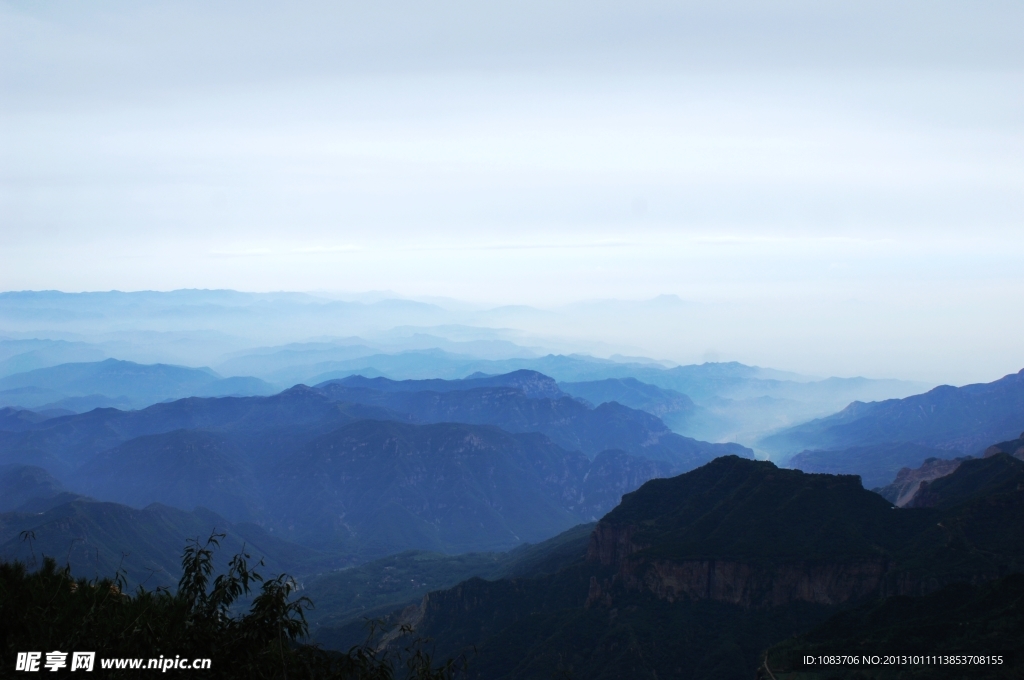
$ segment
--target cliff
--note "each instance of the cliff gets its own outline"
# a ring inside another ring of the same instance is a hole
[[[886,486],[876,490],[879,494],[899,507],[904,507],[911,503],[922,487],[934,480],[948,475],[955,471],[963,461],[971,457],[963,457],[952,459],[933,458],[926,459],[922,465],[916,468],[905,467],[899,470],[894,481]]]
[[[610,575],[590,580],[587,605],[613,606],[620,597],[632,592],[647,593],[665,601],[712,600],[752,608],[775,607],[797,602],[836,606],[872,595],[922,595],[955,581],[981,581],[1020,568],[1021,538],[1021,463],[1005,454],[982,460],[951,461],[956,472],[924,485],[913,510],[898,510],[874,493],[863,490],[854,478],[778,469],[770,463],[723,457],[684,476],[652,481],[623,498],[623,503],[599,522],[590,538],[586,562],[607,569]]]

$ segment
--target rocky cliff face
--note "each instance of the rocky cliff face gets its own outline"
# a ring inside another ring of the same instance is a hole
[[[881,589],[890,565],[884,558],[852,559],[836,561],[798,560],[765,563],[716,559],[669,560],[645,558],[641,552],[645,548],[634,541],[635,527],[600,523],[592,535],[586,560],[614,569],[614,576],[600,580],[592,576],[587,604],[612,605],[615,590],[644,591],[671,602],[681,599],[701,600],[707,599],[750,607],[777,606],[797,602],[833,605],[861,598]]]
[[[1005,453],[1020,460],[1024,460],[1024,432],[1020,437],[1016,439],[1003,442],[989,447],[985,451],[983,456],[987,458],[1001,453]]]
[[[919,468],[904,467],[898,472],[894,482],[878,491],[882,496],[899,507],[906,507],[915,497],[923,487],[933,480],[953,473],[962,462],[971,457],[962,457],[953,459],[927,458]]]

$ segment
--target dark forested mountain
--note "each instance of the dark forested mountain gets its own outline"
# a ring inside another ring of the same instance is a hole
[[[1024,602],[1024,574],[1017,573],[983,584],[956,583],[923,597],[893,598],[870,602],[831,618],[807,633],[773,647],[764,657],[766,666],[759,669],[757,680],[797,678],[804,680],[860,680],[864,678],[883,680],[959,680],[972,677],[990,680],[1016,680],[1024,675]],[[886,666],[879,664],[869,669],[854,663],[845,667],[807,668],[801,662],[805,656],[817,657],[834,654],[836,649],[858,658],[915,655],[928,658],[927,662]],[[964,660],[979,661],[982,654],[985,659],[966,672]],[[937,649],[941,649],[942,661],[935,659]],[[959,662],[945,663],[948,658]]]
[[[414,624],[416,634],[432,636],[443,654],[474,646],[469,675],[484,678],[546,678],[556,674],[597,678],[638,677],[750,678],[762,660],[762,650],[790,635],[807,630],[842,608],[877,596],[923,595],[960,580],[981,581],[1024,569],[1024,479],[1005,474],[994,486],[991,475],[954,473],[942,504],[932,508],[896,509],[880,497],[861,488],[856,478],[783,470],[769,463],[725,457],[678,477],[649,481],[599,522],[590,539],[587,556],[553,574],[488,581],[473,579],[447,590],[428,594],[416,608],[404,610],[403,621]],[[989,467],[1006,466],[1007,455],[977,461]]]
[[[222,378],[209,369],[199,369],[163,364],[146,365],[112,359],[96,362],[68,363],[0,377],[0,399],[13,404],[33,408],[49,405],[58,407],[75,404],[78,399],[100,397],[117,400],[136,408],[167,400],[195,396],[266,395],[276,391],[272,386],[260,379],[251,377]]]
[[[984,502],[990,499],[1015,498],[1018,503],[1024,499],[1017,497],[1024,495],[1024,462],[1005,453],[997,453],[981,459],[965,459],[952,473],[927,482],[906,506],[913,508],[950,508],[973,502]],[[1024,527],[1015,528],[1018,538],[1024,531]],[[1007,540],[1013,540],[1013,534],[1007,536]]]
[[[805,449],[839,450],[859,446],[894,443],[912,443],[947,451],[973,455],[980,453],[991,442],[1016,437],[1024,428],[1024,370],[991,383],[969,385],[962,387],[940,386],[926,393],[906,398],[867,403],[854,402],[839,413],[804,424],[765,438],[761,443],[764,448],[781,453],[792,453]]]
[[[952,474],[963,462],[972,460],[972,455],[950,459],[933,457],[926,459],[920,467],[914,468],[907,467],[900,469],[892,483],[875,490],[888,500],[901,507],[924,507],[934,503],[936,489],[943,489],[946,482],[941,482],[934,489],[929,490],[931,483]],[[998,443],[987,448],[984,453],[984,459],[1004,454],[1024,462],[1024,434],[1020,438]],[[968,469],[977,469],[978,463],[972,462]],[[980,469],[989,469],[998,474],[999,467],[985,468]],[[919,493],[923,498],[918,499]]]
[[[930,655],[940,648],[942,655],[972,655],[1001,656],[999,664],[983,664],[974,675],[989,678],[1019,678],[1024,670],[1024,578],[1021,551],[1024,542],[1024,462],[998,451],[982,459],[965,459],[948,475],[926,482],[906,507],[929,508],[947,534],[945,547],[930,554],[936,561],[966,562],[969,557],[991,549],[989,568],[984,567],[985,556],[973,562],[978,571],[963,570],[957,579],[942,578],[947,585],[922,597],[894,597],[871,601],[836,615],[810,631],[771,648],[766,655],[760,679],[788,677],[793,670],[810,679],[869,677],[918,680],[965,678],[962,666],[932,663],[873,669],[870,677],[855,668],[836,668],[827,673],[801,668],[804,655],[829,654],[841,649],[844,654],[862,655],[911,654]]]

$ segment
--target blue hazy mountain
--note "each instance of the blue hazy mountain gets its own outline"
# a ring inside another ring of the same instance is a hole
[[[670,471],[667,465],[624,456],[592,462],[582,454],[562,449],[540,434],[511,434],[494,427],[448,423],[417,425],[395,422],[361,421],[314,440],[279,463],[270,475],[281,484],[270,509],[286,539],[325,548],[358,545],[365,554],[383,555],[410,548],[448,552],[500,549],[548,538],[576,524],[599,517],[617,502],[622,490]],[[587,478],[592,468],[617,467],[616,474]],[[603,480],[612,483],[611,491],[601,488]]]
[[[107,354],[103,349],[88,343],[46,339],[0,339],[0,377],[66,363],[78,363],[99,361],[107,358]]]
[[[503,387],[519,390],[528,398],[534,399],[539,398],[558,399],[565,395],[554,379],[535,371],[523,369],[504,374],[492,375],[477,373],[458,380],[433,379],[396,381],[381,377],[368,378],[360,375],[354,375],[338,381],[329,381],[323,384],[339,384],[349,388],[363,389],[381,392],[449,392],[494,387]]]
[[[294,437],[292,430],[265,429],[262,437],[271,443],[257,449],[238,435],[179,430],[134,438],[85,462],[67,479],[75,491],[141,508],[155,501],[187,510],[203,505],[235,521],[256,521],[289,540],[354,556],[377,556],[412,548],[450,552],[506,548],[524,541],[542,540],[577,523],[595,519],[619,502],[620,497],[649,479],[674,473],[679,467],[617,451],[603,451],[592,460],[578,452],[563,450],[538,433],[513,435],[493,427],[447,423],[422,425],[376,420],[360,420],[317,436]]]
[[[854,402],[907,396],[925,390],[929,385],[858,378],[817,378],[732,362],[682,366],[630,354],[625,348],[558,338],[559,331],[576,338],[579,322],[589,317],[629,324],[676,309],[680,301],[670,296],[636,303],[608,301],[547,311],[522,308],[483,309],[449,300],[425,302],[401,299],[389,292],[355,295],[345,300],[298,293],[245,293],[227,290],[183,290],[166,292],[68,294],[55,291],[0,293],[0,327],[17,336],[6,358],[21,357],[7,368],[22,371],[50,365],[110,357],[142,363],[212,367],[222,375],[249,375],[282,389],[297,384],[314,384],[355,374],[396,379],[459,379],[477,373],[496,375],[523,369],[534,370],[566,383],[628,378],[688,396],[700,408],[693,414],[657,413],[676,433],[707,441],[735,441],[748,445],[779,429],[833,413]],[[145,405],[105,391],[74,395],[36,394],[0,395],[0,405],[60,408],[81,411],[96,407],[136,408]],[[257,388],[237,386],[213,392],[169,393],[161,398],[223,394],[267,394]],[[552,326],[543,339],[516,326],[519,321]],[[0,363],[6,357],[0,339]]]
[[[1024,428],[1024,370],[992,382],[961,387],[941,386],[922,394],[903,399],[869,403],[855,402],[841,412],[791,428],[761,440],[760,446],[784,459],[794,452],[789,465],[810,471],[823,471],[862,475],[866,486],[884,486],[892,482],[900,468],[917,468],[928,458],[953,458],[961,456],[979,456],[991,442],[1014,439]]]
[[[20,431],[31,427],[48,419],[49,416],[26,409],[8,407],[0,408],[0,431]]]
[[[526,396],[562,394],[550,378],[529,371],[450,382],[402,382],[357,378],[316,388],[299,386],[269,397],[188,398],[127,412],[111,409],[46,419],[14,417],[15,429],[0,432],[0,463],[39,466],[75,492],[141,509],[155,502],[186,510],[205,506],[233,522],[254,521],[291,540],[359,558],[412,548],[447,551],[507,548],[521,542],[542,540],[577,523],[594,520],[646,480],[683,471],[724,453],[753,454],[739,445],[698,442],[672,433],[654,416],[613,403],[591,408],[569,397]]]
[[[6,376],[0,379],[0,400],[25,407],[66,407],[80,403],[87,405],[104,406],[102,399],[139,408],[162,401],[192,396],[206,396],[270,394],[278,390],[258,378],[248,377],[223,378],[209,369],[198,369],[163,364],[145,365],[112,359],[96,362],[64,364]]]
[[[153,502],[188,509],[202,506],[236,521],[253,521],[262,518],[261,489],[250,464],[241,448],[224,435],[197,430],[177,430],[167,433],[137,437],[91,459],[74,474],[74,488],[85,495],[143,508]]]
[[[11,511],[34,499],[50,499],[66,491],[62,483],[41,467],[14,464],[0,465],[0,513]]]
[[[709,444],[673,433],[661,420],[649,413],[611,402],[592,407],[561,392],[553,380],[539,373],[520,370],[503,376],[481,377],[455,381],[393,381],[383,378],[366,379],[358,375],[316,386],[333,398],[385,407],[407,415],[416,422],[457,422],[495,425],[510,432],[541,432],[566,449],[579,450],[591,456],[607,449],[620,449],[632,454],[667,461],[681,469],[689,469],[720,455],[734,454],[751,455],[750,451],[736,444]]]
[[[864,487],[871,489],[885,486],[891,483],[903,468],[916,468],[929,458],[947,458],[951,453],[947,450],[910,442],[892,442],[851,447],[839,450],[805,450],[788,459],[787,466],[807,472],[837,474],[855,474],[861,476]]]
[[[136,411],[122,411],[115,409],[98,409],[85,413],[48,419],[17,431],[0,431],[0,463],[15,462],[42,466],[57,476],[67,475],[97,454],[107,451],[135,437],[196,429],[232,434],[254,455],[284,447],[298,445],[323,433],[363,418],[403,417],[381,408],[338,403],[319,391],[300,386],[269,397],[189,398],[155,405]]]
[[[584,382],[559,382],[558,387],[566,393],[583,399],[594,405],[613,401],[632,408],[642,410],[664,419],[666,415],[683,416],[692,413],[697,408],[692,399],[686,395],[674,390],[662,388],[642,382],[634,378],[609,378],[604,380]]]
[[[819,380],[733,362],[670,367],[651,362],[615,361],[582,355],[549,355],[540,357],[490,360],[433,349],[384,354],[380,353],[339,361],[303,364],[300,355],[292,355],[297,364],[264,377],[268,379],[316,384],[353,375],[382,376],[399,379],[458,378],[474,374],[497,375],[519,370],[537,371],[566,384],[593,383],[608,380],[636,380],[650,386],[685,395],[699,407],[693,411],[666,413],[663,419],[678,433],[710,441],[738,441],[749,443],[781,428],[838,411],[853,401],[911,395],[929,387],[923,383],[857,378],[831,378]]]
[[[780,401],[767,397],[739,401],[717,397],[706,398],[703,405],[698,405],[688,396],[678,391],[642,382],[634,378],[608,378],[595,381],[559,383],[559,387],[572,396],[597,404],[613,401],[632,408],[645,411],[660,418],[672,430],[679,433],[693,433],[696,437],[719,441],[726,435],[742,435],[744,428],[770,429]]]
[[[794,427],[764,439],[762,445],[773,450],[793,452],[808,448],[836,449],[890,442],[912,442],[947,450],[970,454],[978,453],[993,441],[1013,438],[1024,429],[1024,370],[989,383],[974,384],[961,387],[941,386],[919,395],[870,403],[855,402],[836,414]]]

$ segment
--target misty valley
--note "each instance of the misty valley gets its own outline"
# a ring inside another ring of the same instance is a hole
[[[6,650],[104,645],[110,656],[150,657],[186,649],[213,660],[214,677],[650,678],[1012,678],[1024,672],[1024,373],[961,387],[859,379],[815,378],[734,363],[671,365],[641,358],[531,352],[478,328],[433,326],[391,335],[227,350],[215,368],[147,361],[145,355],[203,345],[202,335],[129,334],[73,340],[26,336],[0,339],[0,565]],[[820,667],[806,661],[839,655],[862,658],[884,654],[987,658],[982,670],[939,664]],[[6,293],[7,315],[23,301]]]

